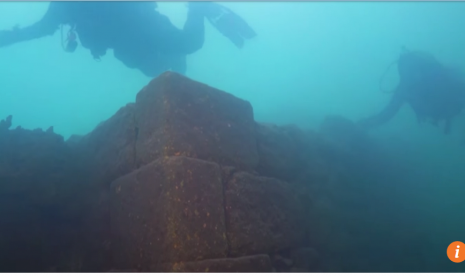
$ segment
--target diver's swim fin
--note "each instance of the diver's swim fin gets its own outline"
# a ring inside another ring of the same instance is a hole
[[[225,36],[229,38],[238,48],[242,48],[244,44],[244,40],[253,38],[257,35],[253,29],[239,16],[233,12],[229,9],[219,4],[211,2],[208,2],[208,8],[205,15],[211,24],[221,33]]]

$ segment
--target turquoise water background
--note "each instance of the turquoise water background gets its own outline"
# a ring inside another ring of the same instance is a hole
[[[381,75],[396,58],[402,46],[430,52],[444,63],[459,68],[465,68],[465,2],[296,2],[280,3],[239,2],[224,4],[245,18],[259,35],[247,43],[243,49],[238,49],[206,22],[206,39],[203,49],[188,57],[188,77],[228,92],[252,103],[257,121],[281,124],[295,124],[303,128],[316,129],[325,116],[335,114],[357,120],[379,111],[389,100],[390,95],[381,92],[379,86]],[[93,60],[88,50],[80,47],[71,55],[62,49],[61,34],[58,30],[54,35],[0,49],[0,119],[13,114],[13,125],[31,129],[54,127],[55,131],[67,138],[73,134],[86,134],[102,121],[110,117],[122,106],[135,100],[136,93],[151,80],[138,71],[124,67],[109,51],[100,63]],[[404,107],[398,115],[387,124],[373,131],[372,135],[393,149],[399,161],[410,165],[414,178],[404,179],[410,183],[416,183],[411,191],[413,203],[431,218],[424,225],[431,235],[437,237],[438,250],[443,247],[445,252],[448,243],[458,239],[465,243],[465,119],[463,115],[454,122],[451,135],[444,135],[442,129],[427,124],[419,125],[414,114],[408,107]],[[40,19],[49,4],[45,2],[0,2],[0,29],[8,29],[15,25],[26,26]],[[187,11],[186,2],[167,3],[161,2],[159,11],[167,15],[177,27],[182,27]],[[383,85],[387,89],[393,88],[397,80],[396,70],[391,68]]]

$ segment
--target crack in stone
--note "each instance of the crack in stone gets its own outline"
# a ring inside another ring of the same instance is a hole
[[[222,178],[221,185],[222,183],[223,204],[224,217],[225,231],[225,235],[227,247],[227,258],[231,257],[231,248],[230,241],[228,236],[228,232],[229,226],[227,217],[228,217],[226,202],[226,191],[227,187],[226,186],[227,184],[236,172],[237,171],[234,167],[230,172],[226,173],[223,168],[225,167],[220,166],[222,174]]]

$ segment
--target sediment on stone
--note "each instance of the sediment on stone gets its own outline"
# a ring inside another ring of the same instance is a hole
[[[278,249],[295,247],[302,243],[305,239],[305,227],[303,213],[303,207],[295,192],[289,184],[276,179],[252,175],[246,172],[239,172],[234,174],[226,185],[225,199],[227,226],[227,235],[230,245],[230,252],[231,256],[239,256],[273,252]]]
[[[162,263],[199,260],[213,258],[226,257],[227,249],[224,220],[223,197],[220,168],[217,164],[201,160],[185,157],[168,157],[159,159],[129,174],[118,179],[112,183],[112,216],[111,223],[114,234],[114,240],[120,242],[114,246],[115,263],[122,267],[114,267],[120,269],[135,269],[147,271],[150,266]]]
[[[138,165],[144,165],[158,158],[168,156],[185,156],[215,162],[221,165],[231,166],[250,170],[255,168],[258,163],[258,155],[256,146],[255,127],[252,108],[249,102],[240,99],[230,94],[194,81],[175,73],[167,72],[150,82],[143,90],[138,93],[136,101],[136,121],[138,122],[139,132],[137,143]]]
[[[165,272],[233,272],[237,273],[244,272],[271,272],[272,270],[271,262],[268,255],[262,254],[263,255],[245,256],[246,257],[233,258],[213,259],[194,262],[164,264],[153,269],[152,271]]]

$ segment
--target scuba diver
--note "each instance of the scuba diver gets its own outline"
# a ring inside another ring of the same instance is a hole
[[[38,22],[23,28],[15,27],[11,30],[0,31],[0,48],[16,43],[35,39],[54,34],[61,27],[63,41],[63,25],[71,26],[64,47],[67,52],[74,52],[78,46],[77,37],[83,47],[89,49],[93,57],[98,60],[105,55],[108,49],[113,49],[114,56],[130,68],[137,68],[149,77],[154,77],[169,69],[184,74],[186,70],[186,55],[191,54],[202,48],[204,41],[204,19],[207,18],[214,27],[238,47],[242,48],[245,39],[252,39],[256,34],[248,24],[239,16],[227,8],[216,3],[210,2],[189,2],[187,19],[182,30],[176,28],[166,16],[159,13],[155,2],[148,2],[138,1],[134,2],[74,1],[51,2],[45,15]]]
[[[409,104],[415,113],[419,123],[427,121],[435,125],[444,121],[444,131],[447,135],[450,131],[452,119],[459,114],[465,105],[465,83],[458,72],[441,64],[437,59],[430,54],[418,51],[412,51],[404,49],[396,63],[399,76],[399,82],[397,86],[394,90],[389,104],[379,113],[371,117],[363,119],[359,122],[359,126],[365,129],[369,129],[384,124],[394,117],[405,103]]]

